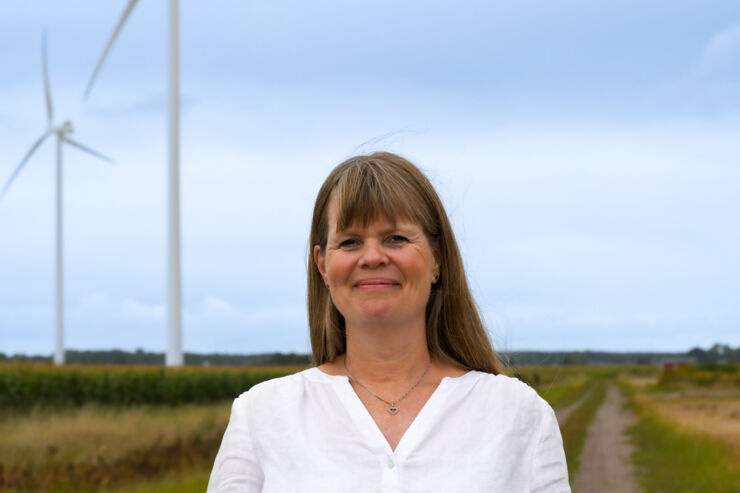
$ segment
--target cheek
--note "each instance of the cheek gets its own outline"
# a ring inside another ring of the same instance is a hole
[[[434,268],[434,260],[430,256],[417,254],[403,260],[404,269],[408,272],[412,273],[413,277],[420,281],[424,280],[425,282],[431,275]]]
[[[338,282],[348,277],[351,272],[353,264],[351,260],[340,256],[331,256],[327,258],[326,267],[327,276],[330,281]]]

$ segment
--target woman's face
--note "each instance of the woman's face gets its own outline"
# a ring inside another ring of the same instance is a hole
[[[388,220],[373,221],[366,227],[355,224],[342,231],[337,231],[335,199],[331,199],[328,210],[329,229],[326,250],[322,255],[319,245],[314,247],[314,259],[325,281],[329,286],[334,305],[344,317],[348,326],[379,321],[407,324],[411,323],[424,324],[426,305],[430,295],[431,287],[439,273],[439,266],[435,253],[421,227],[413,222],[399,221],[394,225]]]

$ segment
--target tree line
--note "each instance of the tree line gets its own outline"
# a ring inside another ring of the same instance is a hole
[[[617,352],[595,351],[523,351],[501,352],[500,356],[504,363],[515,366],[596,365],[658,364],[672,361],[704,363],[740,363],[740,347],[734,349],[728,345],[718,343],[707,349],[696,347],[686,352]],[[308,354],[274,352],[242,355],[238,354],[212,353],[203,354],[185,352],[184,357],[185,366],[193,366],[226,365],[230,366],[279,365],[299,365],[308,366],[312,364],[312,357]],[[142,349],[131,351],[115,350],[69,350],[65,352],[66,361],[71,364],[120,364],[143,365],[163,365],[165,361],[164,353],[146,351]],[[52,362],[51,355],[26,355],[22,354],[6,355],[0,352],[0,361]]]

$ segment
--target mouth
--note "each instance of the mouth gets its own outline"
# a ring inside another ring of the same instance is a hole
[[[392,279],[386,278],[368,278],[357,281],[354,285],[355,288],[366,290],[374,290],[387,289],[399,286],[398,282]]]

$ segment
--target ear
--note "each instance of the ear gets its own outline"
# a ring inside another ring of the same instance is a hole
[[[441,265],[440,262],[440,257],[438,249],[436,247],[433,249],[434,261],[433,275],[435,279],[434,282],[435,284],[439,278],[440,274]]]
[[[322,253],[320,245],[315,245],[313,251],[313,258],[316,265],[320,273],[324,280],[325,284],[328,283],[326,276],[325,257]]]

